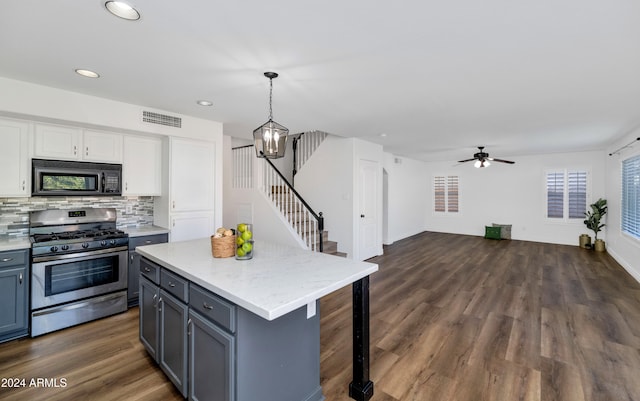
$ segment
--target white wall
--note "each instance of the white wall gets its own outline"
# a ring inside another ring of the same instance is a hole
[[[430,198],[430,186],[425,184],[425,173],[426,163],[385,153],[384,158],[384,169],[387,174],[388,183],[386,191],[387,209],[382,212],[386,214],[387,228],[383,236],[385,244],[390,244],[394,242],[425,231],[427,224],[425,206]]]
[[[611,156],[606,156],[606,193],[608,208],[608,212],[606,216],[607,242],[607,251],[638,281],[640,281],[640,241],[621,232],[621,164],[623,160],[640,154],[640,142],[635,142],[633,146]],[[621,148],[640,136],[640,128],[619,141],[611,145],[607,152],[607,154]]]
[[[143,106],[130,104],[58,89],[0,77],[0,108],[0,115],[50,122],[56,122],[64,124],[73,123],[85,126],[122,132],[146,133],[195,138],[206,140],[216,139],[222,142],[222,127],[221,123],[154,109]],[[182,118],[182,128],[178,128],[142,122],[142,110],[175,116]]]
[[[450,215],[436,215],[433,211],[433,199],[430,195],[425,204],[427,213],[427,230],[480,236],[484,234],[484,226],[494,223],[512,224],[512,239],[572,245],[577,245],[579,235],[588,231],[581,220],[571,223],[558,223],[546,219],[545,176],[546,169],[576,168],[589,170],[592,196],[588,204],[605,195],[605,157],[603,151],[564,154],[552,154],[514,157],[500,156],[517,162],[513,166],[494,162],[489,168],[475,169],[472,163],[459,164],[450,162],[426,163],[424,180],[431,194],[433,175],[458,175],[460,179],[460,213]],[[605,239],[606,231],[600,235]]]

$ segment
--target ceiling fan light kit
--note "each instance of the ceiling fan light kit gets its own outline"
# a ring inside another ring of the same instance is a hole
[[[491,165],[490,161],[500,162],[508,164],[515,164],[515,162],[507,160],[494,158],[490,157],[488,153],[484,152],[484,146],[478,146],[479,152],[475,153],[472,158],[458,161],[460,163],[468,162],[471,161],[475,161],[474,167],[479,168],[483,168],[488,167]]]

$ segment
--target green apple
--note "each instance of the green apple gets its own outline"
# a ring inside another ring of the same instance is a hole
[[[239,247],[236,251],[236,255],[240,257],[241,257],[245,256],[246,252],[241,248],[243,247]]]
[[[237,246],[241,246],[245,243],[244,239],[240,236],[239,235],[236,239],[236,242]]]
[[[242,250],[246,253],[250,253],[252,250],[252,244],[249,242],[245,242],[242,246]]]
[[[251,239],[252,237],[252,232],[247,230],[243,232],[242,232],[241,236],[244,241],[247,241]]]
[[[237,225],[237,230],[242,233],[246,231],[247,227],[248,226],[244,223],[241,223]]]

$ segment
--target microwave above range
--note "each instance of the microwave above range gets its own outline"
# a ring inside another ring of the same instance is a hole
[[[122,164],[115,164],[36,159],[32,159],[32,196],[120,196],[122,191],[121,187],[122,177]]]

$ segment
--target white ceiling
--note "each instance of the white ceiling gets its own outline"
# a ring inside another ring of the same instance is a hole
[[[268,80],[262,72],[277,71],[281,76],[274,80],[274,120],[288,127],[292,133],[319,129],[340,136],[357,137],[382,144],[387,152],[420,160],[456,160],[470,157],[480,144],[493,156],[517,159],[518,155],[600,149],[640,125],[640,2],[636,0],[611,0],[515,1],[503,0],[413,1],[327,0],[314,2],[297,0],[193,1],[136,0],[132,3],[143,15],[138,23],[113,17],[103,8],[104,0],[2,0],[0,7],[0,76],[50,86],[192,116],[223,122],[225,134],[249,140],[252,130],[268,120]],[[74,73],[75,68],[89,68],[102,74],[99,79],[82,78]],[[213,101],[213,107],[197,106],[199,98]]]

